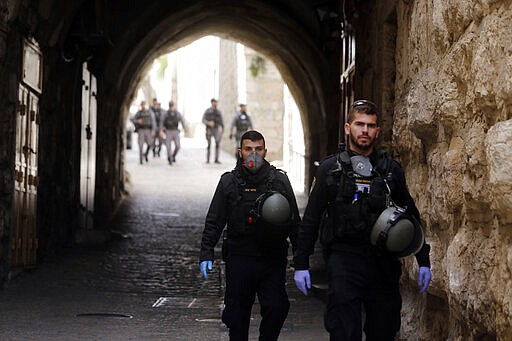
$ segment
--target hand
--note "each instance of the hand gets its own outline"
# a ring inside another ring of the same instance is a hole
[[[428,287],[431,280],[432,275],[429,267],[421,267],[419,268],[418,281],[418,285],[422,287],[419,293],[423,293]]]
[[[212,261],[208,260],[209,261],[202,261],[200,264],[200,270],[202,274],[205,279],[208,279],[207,269],[211,271],[212,269],[213,264]]]
[[[306,296],[307,296],[308,291],[311,287],[311,283],[310,274],[308,270],[296,270],[294,274],[294,280],[298,289]]]

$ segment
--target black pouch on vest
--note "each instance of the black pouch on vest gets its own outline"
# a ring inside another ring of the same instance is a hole
[[[344,199],[350,198],[351,200],[355,192],[357,191],[357,187],[352,179],[346,176],[341,176],[340,182],[340,186],[338,194],[337,200],[341,201],[345,201]]]
[[[370,190],[369,201],[369,205],[373,211],[379,211],[377,212],[383,211],[386,207],[386,201],[387,190],[386,185],[384,181],[381,177],[376,177],[371,181]]]
[[[329,246],[334,240],[334,233],[333,218],[330,211],[330,206],[323,213],[321,219],[319,229],[319,239],[320,243],[324,246]]]

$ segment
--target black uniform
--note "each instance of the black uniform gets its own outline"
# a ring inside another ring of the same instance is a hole
[[[234,128],[236,129],[235,136],[236,141],[238,146],[240,142],[241,138],[242,135],[247,131],[252,129],[252,122],[250,116],[244,111],[240,111],[235,114],[235,115],[231,124],[230,132],[232,132]]]
[[[152,148],[153,152],[153,156],[160,156],[160,152],[162,143],[160,136],[157,132],[153,141],[153,145]],[[158,127],[160,126],[160,121],[162,112],[161,108],[151,106],[149,109],[153,114],[155,118],[157,128]]]
[[[222,115],[221,111],[215,108],[208,108],[203,115],[202,121],[205,125],[206,129],[205,134],[207,142],[207,162],[209,162],[210,158],[211,139],[213,138],[215,142],[215,162],[219,162],[219,151],[221,139],[224,127]],[[208,126],[208,121],[214,121],[214,126],[212,127]]]
[[[239,163],[233,171],[223,174],[217,187],[207,215],[201,244],[200,261],[214,260],[214,249],[227,223],[227,238],[223,244],[223,255],[226,262],[226,282],[225,307],[222,317],[223,321],[229,328],[230,340],[247,340],[252,306],[257,293],[261,309],[262,320],[260,327],[260,339],[276,341],[289,310],[289,302],[285,288],[287,257],[289,244],[287,238],[289,237],[294,250],[297,230],[300,219],[296,202],[291,185],[286,175],[266,162],[256,174],[251,174]],[[256,198],[269,190],[278,191],[289,199],[292,215],[290,223],[280,226],[272,225],[257,216],[255,209]]]
[[[391,192],[391,198],[396,205],[407,208],[406,213],[411,214],[419,220],[419,213],[407,189],[404,173],[399,164],[380,151],[373,152],[369,157],[374,170],[369,178],[355,176],[351,165],[348,161],[354,154],[349,151],[341,154],[328,157],[320,165],[316,173],[315,180],[298,234],[298,243],[294,258],[295,270],[309,269],[309,257],[314,251],[314,246],[319,234],[326,258],[329,284],[328,301],[325,317],[325,326],[331,336],[331,340],[361,340],[361,303],[366,311],[366,320],[364,328],[367,340],[392,340],[400,327],[401,296],[399,290],[399,280],[401,273],[401,263],[397,257],[372,246],[370,242],[370,232],[377,218],[386,206],[386,182]],[[428,243],[415,255],[419,265],[430,267]]]

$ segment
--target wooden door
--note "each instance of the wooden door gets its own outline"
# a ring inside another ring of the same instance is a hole
[[[39,181],[38,174],[38,146],[40,117],[39,112],[39,97],[41,92],[42,78],[42,56],[38,47],[34,42],[26,40],[24,44],[23,65],[23,75],[22,82],[19,86],[17,111],[16,117],[15,174],[14,211],[14,228],[11,238],[11,267],[31,267],[36,264],[38,243],[37,232],[37,190]]]
[[[17,117],[16,152],[15,167],[15,196],[14,201],[15,227],[11,242],[12,247],[11,262],[11,267],[29,267],[36,264],[36,254],[38,243],[36,227],[37,192],[38,183],[37,168],[38,139],[39,125],[38,97],[23,85],[19,89],[19,103]]]

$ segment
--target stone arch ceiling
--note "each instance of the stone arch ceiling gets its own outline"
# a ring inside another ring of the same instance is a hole
[[[131,21],[105,61],[104,75],[120,93],[127,94],[120,106],[122,113],[130,101],[131,95],[154,58],[183,46],[203,36],[211,34],[240,42],[258,51],[270,59],[276,64],[294,96],[303,115],[304,131],[306,136],[320,132],[326,115],[323,86],[327,83],[324,77],[327,73],[328,66],[322,54],[311,37],[311,32],[307,32],[304,27],[290,17],[289,13],[283,12],[257,1],[219,1],[220,5],[216,6],[213,2],[200,2],[179,11],[174,11],[151,22],[153,26],[149,25],[149,14],[140,14]],[[148,27],[143,31],[138,27]],[[308,144],[306,137],[306,149]]]
[[[306,157],[307,161],[305,169],[306,179],[311,180],[312,162],[325,154],[330,146],[337,145],[337,130],[333,128],[339,113],[339,82],[336,56],[340,48],[335,38],[328,34],[334,27],[328,27],[335,22],[320,22],[316,7],[336,8],[338,2],[334,0],[100,0],[78,0],[74,1],[38,0],[36,6],[39,16],[38,22],[33,22],[32,30],[44,51],[47,47],[53,53],[59,51],[64,61],[88,60],[90,69],[98,80],[98,109],[104,119],[98,128],[100,132],[112,131],[113,125],[124,127],[124,117],[135,91],[154,58],[172,51],[206,35],[215,35],[243,43],[270,59],[275,63],[296,101],[302,116]],[[116,183],[115,179],[105,180],[104,188]],[[105,134],[104,138],[110,144],[115,136]],[[118,159],[116,155],[109,156]]]

